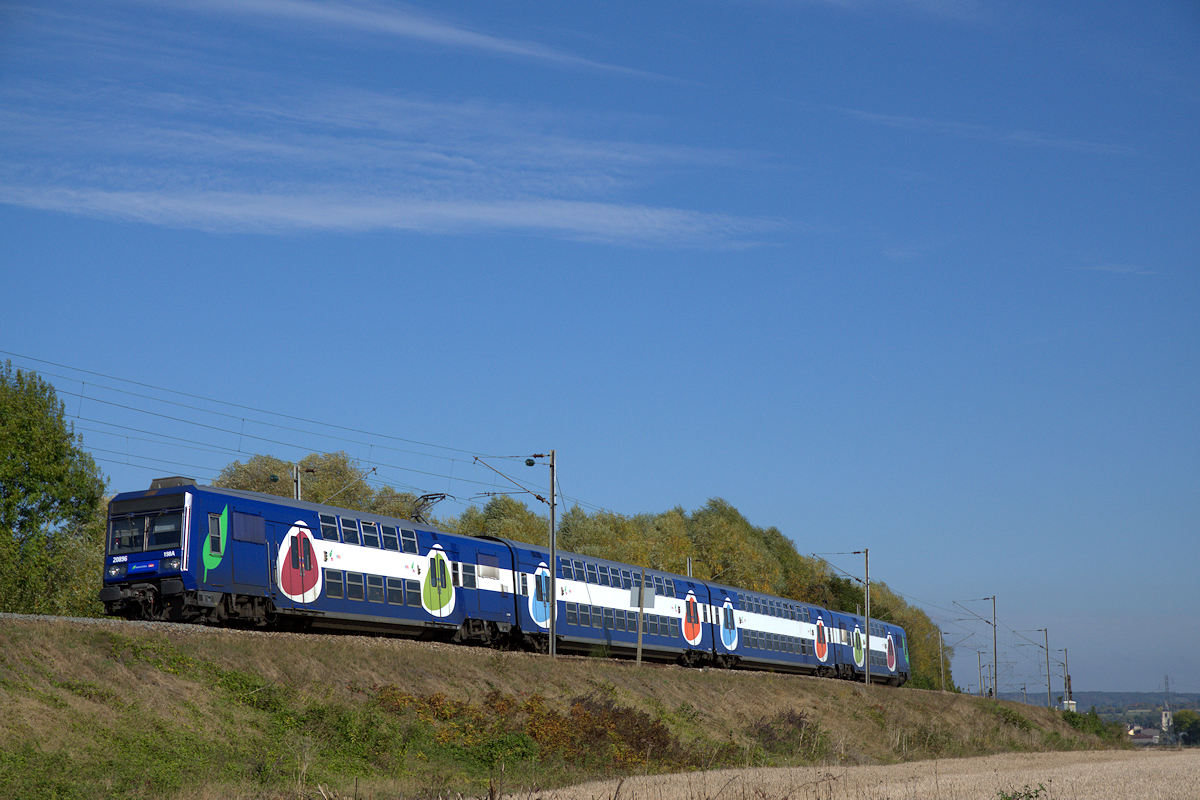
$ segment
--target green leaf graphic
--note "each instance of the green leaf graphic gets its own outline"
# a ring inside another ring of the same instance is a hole
[[[204,570],[203,580],[207,581],[207,573],[209,569],[214,569],[221,563],[226,549],[229,515],[229,509],[227,504],[219,517],[219,550],[214,553],[211,546],[211,535],[206,534],[202,550]]]

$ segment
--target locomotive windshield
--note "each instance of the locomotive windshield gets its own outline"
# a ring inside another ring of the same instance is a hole
[[[108,544],[107,551],[110,555],[132,553],[177,547],[181,546],[183,517],[182,494],[161,498],[144,498],[112,503],[110,507]]]

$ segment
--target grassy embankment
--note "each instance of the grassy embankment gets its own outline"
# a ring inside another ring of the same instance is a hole
[[[515,791],[608,776],[753,765],[866,764],[1020,751],[1104,747],[1112,743],[1088,730],[1090,717],[940,692],[872,687],[798,676],[637,665],[607,659],[567,657],[554,664],[542,656],[379,638],[247,633],[182,627],[152,629],[130,625],[5,620],[0,629],[0,796],[30,798],[270,798],[427,796]]]

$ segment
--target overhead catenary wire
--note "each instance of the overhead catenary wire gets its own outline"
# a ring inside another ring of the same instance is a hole
[[[466,460],[449,455],[424,452],[253,418],[96,382],[39,369],[39,374],[48,374],[61,380],[80,382],[80,391],[60,387],[55,388],[61,394],[78,399],[74,418],[183,443],[192,448],[246,455],[251,454],[239,443],[246,439],[298,450],[320,451],[321,448],[245,431],[246,424],[258,425],[367,447],[448,461],[452,471],[455,463]],[[482,454],[476,451],[321,421],[121,377],[116,375],[0,349],[0,353],[16,358],[108,380],[260,414],[301,422],[312,425],[475,456],[508,460],[524,457],[517,455]],[[105,406],[238,437],[239,447],[221,447],[205,442],[84,416],[81,411],[84,401],[93,401]],[[238,430],[97,396],[97,392],[113,392],[198,413],[234,420],[240,423]],[[368,465],[444,479],[450,484],[461,482],[485,486],[496,486],[493,482],[481,481],[461,476],[382,462],[370,458],[364,460]],[[161,463],[206,470],[211,474],[220,473],[220,467],[183,464],[177,461],[145,456]],[[561,495],[568,502],[594,510],[611,510],[606,507],[575,496]],[[105,463],[122,464],[116,459],[104,459]],[[92,430],[98,435],[118,435]],[[425,487],[412,486],[413,490],[422,491]]]
[[[93,370],[0,349],[0,353],[11,357],[39,363],[141,387],[169,393],[239,409],[365,435],[456,452],[466,455],[508,459],[523,458],[523,456],[487,454],[466,449],[371,431],[255,407],[238,403],[138,381]],[[67,378],[60,376],[67,380],[82,380],[77,378]],[[117,391],[123,391],[112,387],[104,387]],[[164,399],[159,402],[172,402]]]

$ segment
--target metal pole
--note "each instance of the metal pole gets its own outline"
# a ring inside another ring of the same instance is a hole
[[[945,691],[944,649],[943,636],[942,632],[939,627],[939,665],[941,676],[941,691]]]
[[[981,657],[983,651],[977,651],[977,661],[979,694],[982,698],[983,695],[983,679]]]
[[[1064,702],[1070,700],[1069,673],[1069,664],[1068,649],[1063,647],[1064,657]]]
[[[644,623],[644,604],[645,582],[645,568],[642,568],[640,582],[638,588],[638,623],[637,644],[636,663],[640,666],[642,659],[642,650]]]
[[[692,564],[692,560],[691,556],[687,556],[686,561],[686,574],[689,578],[693,577]]]
[[[556,529],[555,520],[556,498],[555,490],[556,484],[556,450],[550,449],[550,494],[549,531],[550,571],[551,577],[550,581],[549,632],[549,654],[552,658],[556,658],[556,639],[557,581],[558,567],[556,557]]]
[[[996,595],[992,595],[993,613],[993,663],[992,686],[993,698],[999,701],[998,680],[997,632],[996,617]]]
[[[866,650],[864,658],[865,666],[865,684],[869,686],[871,678],[871,664],[870,660],[871,640],[870,593],[869,566],[869,549],[864,547],[865,575],[866,630]]]
[[[1047,629],[1043,629],[1045,645],[1046,661],[1046,667],[1047,707],[1052,708],[1049,660],[1048,635],[1048,627]]]
[[[301,482],[300,471],[298,463],[294,463],[292,467],[294,487],[294,499],[299,500],[301,499]]]

